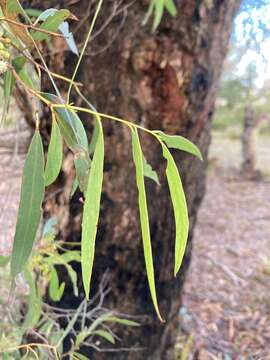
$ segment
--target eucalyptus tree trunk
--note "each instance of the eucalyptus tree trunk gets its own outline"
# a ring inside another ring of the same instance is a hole
[[[257,125],[257,117],[254,110],[251,106],[247,106],[245,110],[244,126],[242,138],[242,148],[243,158],[242,169],[243,173],[246,178],[251,178],[255,177],[256,173],[256,147]]]
[[[165,325],[159,322],[154,312],[146,278],[140,230],[134,169],[131,158],[130,132],[123,126],[104,119],[106,154],[105,175],[102,198],[101,215],[98,228],[97,244],[92,283],[92,295],[96,291],[102,275],[109,268],[111,292],[105,300],[105,305],[122,313],[142,316],[141,328],[119,330],[122,337],[121,347],[140,348],[144,350],[121,353],[96,354],[91,358],[100,359],[134,360],[141,359],[170,359],[174,345],[178,324],[178,312],[181,305],[181,292],[191,257],[192,239],[198,209],[205,192],[205,180],[211,124],[217,86],[231,31],[234,16],[241,0],[181,0],[176,1],[179,12],[175,18],[165,14],[157,32],[152,34],[150,25],[142,26],[149,2],[142,0],[130,3],[105,0],[95,32],[79,72],[78,80],[84,84],[83,93],[100,111],[128,119],[151,129],[159,129],[171,134],[180,134],[187,137],[199,146],[204,158],[204,163],[180,152],[175,152],[174,156],[179,168],[187,198],[190,218],[190,231],[188,244],[182,268],[177,278],[173,278],[174,219],[167,185],[164,176],[164,162],[159,146],[147,136],[142,137],[143,149],[148,160],[158,172],[161,183],[160,188],[146,179],[158,299],[161,312],[166,320]],[[69,156],[63,167],[63,173],[59,185],[63,191],[59,193],[52,189],[54,195],[46,204],[46,212],[60,216],[63,238],[67,241],[79,241],[82,205],[77,194],[70,202],[69,193],[74,173]],[[60,7],[67,7],[82,21],[74,26],[76,39],[79,44],[83,41],[93,13],[90,0],[73,1],[63,0]],[[58,38],[54,44],[52,52],[47,59],[52,69],[70,75],[77,59],[71,54],[63,51],[64,45]],[[30,3],[43,8],[57,6],[59,1],[37,1]],[[74,299],[67,291],[64,296],[64,306],[74,305]],[[93,119],[84,115],[85,123],[91,124]],[[72,101],[80,105],[80,100],[74,95]],[[44,122],[44,134],[50,127]]]

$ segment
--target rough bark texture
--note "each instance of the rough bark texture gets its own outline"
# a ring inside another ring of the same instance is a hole
[[[147,188],[157,290],[161,312],[167,321],[164,325],[159,323],[153,310],[145,274],[138,213],[134,169],[131,158],[129,129],[117,124],[104,120],[106,151],[105,179],[103,188],[101,217],[99,225],[92,289],[93,294],[105,270],[109,268],[111,291],[106,300],[106,306],[124,313],[143,316],[140,329],[124,329],[122,347],[143,347],[144,351],[112,354],[94,354],[93,359],[169,359],[177,333],[178,313],[181,303],[181,291],[191,255],[192,237],[198,208],[205,191],[205,171],[207,164],[207,153],[210,141],[210,130],[216,90],[231,31],[233,18],[241,0],[177,0],[179,14],[174,20],[166,13],[156,35],[151,34],[150,29],[141,25],[149,1],[136,1],[131,7],[123,1],[107,26],[95,36],[80,71],[79,78],[85,85],[84,92],[100,111],[110,113],[130,120],[152,129],[160,129],[171,134],[181,134],[194,141],[201,148],[205,163],[176,151],[175,158],[180,170],[188,202],[190,221],[190,233],[186,254],[180,275],[175,279],[173,275],[174,220],[166,182],[164,178],[164,163],[159,146],[148,137],[143,136],[143,147],[147,158],[160,175],[161,188],[147,180]],[[69,190],[72,183],[70,161],[66,160],[62,180],[63,192],[46,205],[47,211],[60,215],[63,228],[62,235],[68,241],[78,241],[80,236],[81,204],[77,196],[69,203]],[[76,34],[77,41],[83,41],[89,21],[89,0],[73,1],[44,1],[33,1],[41,7],[66,6],[76,15],[84,20]],[[58,39],[54,47],[57,51],[50,58],[50,64],[53,70],[70,73],[76,59],[70,54],[63,55]],[[96,28],[102,27],[112,13],[115,2],[106,0]],[[63,300],[66,306],[75,305],[68,292]],[[87,117],[83,117],[88,124],[92,120]],[[74,102],[79,103],[75,96]]]

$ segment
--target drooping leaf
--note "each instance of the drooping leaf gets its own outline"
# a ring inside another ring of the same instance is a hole
[[[144,180],[143,161],[143,156],[141,148],[140,143],[139,137],[136,129],[132,131],[132,142],[133,158],[135,166],[136,172],[136,179],[138,190],[138,197],[141,228],[145,260],[147,276],[151,295],[154,306],[157,314],[160,320],[163,321],[159,311],[155,285],[154,268],[153,263],[152,248],[151,244],[149,222],[146,196]]]
[[[52,32],[57,32],[58,29],[61,23],[65,20],[70,16],[70,14],[69,10],[63,9],[62,9],[53,13],[51,12],[39,28],[43,30],[46,30]],[[49,34],[35,30],[30,32],[34,40],[39,41],[45,40],[49,38]],[[41,13],[40,18],[42,15]]]
[[[48,186],[54,182],[57,178],[60,172],[62,164],[63,156],[63,145],[61,133],[57,123],[55,119],[52,122],[52,126],[49,146],[48,151],[48,155],[45,170],[45,185]]]
[[[189,227],[188,209],[187,208],[186,200],[180,176],[177,167],[173,158],[165,144],[162,144],[163,156],[167,161],[166,174],[170,192],[173,206],[175,221],[176,228],[175,251],[175,260],[174,275],[176,275],[180,268],[184,255],[187,242]]]
[[[55,108],[58,123],[61,133],[64,138],[65,142],[72,152],[80,151],[83,149],[88,154],[88,141],[85,129],[78,115],[73,110],[66,108]],[[52,94],[46,93],[41,93],[45,98],[57,104],[63,103],[63,100]]]
[[[25,264],[30,255],[35,239],[41,216],[41,207],[44,195],[45,184],[44,177],[44,160],[43,147],[39,131],[36,130],[31,142],[26,159],[23,172],[22,184],[18,214],[11,261],[11,273],[13,277],[22,271]]]
[[[166,9],[172,17],[175,17],[177,14],[177,9],[175,5],[173,0],[164,0],[164,4]]]
[[[111,316],[106,319],[106,322],[110,322],[117,323],[127,326],[136,327],[140,326],[140,324],[136,322],[132,321],[128,319],[120,318],[112,316]]]
[[[156,171],[154,171],[149,163],[148,164],[144,156],[143,157],[143,166],[144,176],[149,178],[151,179],[159,185],[160,185],[159,179],[157,174]]]
[[[161,21],[163,15],[164,9],[164,0],[154,0],[155,13],[154,14],[153,31],[155,31],[158,27]]]
[[[99,127],[98,137],[94,153],[89,176],[83,212],[82,227],[82,242],[81,247],[82,255],[82,271],[83,283],[87,299],[89,298],[90,286],[93,265],[95,248],[95,241],[97,230],[98,221],[100,209],[100,204],[102,187],[103,177],[104,155],[104,146],[103,131],[101,122],[98,118],[97,120]]]
[[[184,151],[189,153],[197,157],[201,160],[203,160],[201,153],[198,147],[190,141],[187,139],[181,136],[177,135],[168,135],[160,131],[155,132],[157,133],[160,139],[166,143],[167,147],[176,149]]]
[[[92,155],[96,146],[96,144],[98,137],[99,130],[99,126],[97,121],[95,121],[93,133],[89,147],[89,154]]]
[[[115,339],[111,333],[107,331],[103,330],[97,330],[93,332],[92,331],[92,335],[96,335],[101,337],[105,339],[109,342],[113,344],[115,344]]]
[[[69,31],[69,25],[67,21],[65,21],[59,26],[59,30],[64,36],[66,41],[69,48],[75,55],[79,56],[79,51],[75,42],[73,34]]]
[[[4,76],[4,102],[2,114],[2,118],[1,123],[4,123],[7,115],[11,98],[12,93],[15,83],[15,79],[11,71],[11,70],[8,69],[5,73]]]

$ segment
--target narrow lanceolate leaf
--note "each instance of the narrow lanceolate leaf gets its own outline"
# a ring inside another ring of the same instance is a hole
[[[53,120],[50,141],[48,151],[48,155],[45,170],[45,185],[47,186],[53,183],[59,175],[61,168],[63,156],[63,143],[61,134],[57,123],[56,120]]]
[[[175,277],[180,268],[184,255],[187,242],[189,227],[189,223],[187,206],[184,192],[180,176],[177,167],[173,158],[165,144],[162,144],[163,156],[167,161],[166,174],[172,200],[175,220],[176,228],[175,251],[175,264],[174,273]]]
[[[168,135],[160,131],[155,132],[159,137],[160,139],[166,143],[167,147],[176,149],[184,151],[189,153],[197,157],[201,160],[203,160],[202,155],[198,147],[190,141],[187,139],[181,136],[177,135]]]
[[[143,245],[147,276],[151,295],[154,306],[158,316],[161,321],[163,321],[159,311],[157,297],[156,292],[153,261],[150,233],[148,213],[146,195],[144,179],[143,159],[143,155],[137,130],[132,130],[132,144],[133,156],[136,172],[136,179],[138,190],[138,197],[140,218],[142,235]]]
[[[177,9],[174,3],[174,0],[164,0],[164,4],[166,9],[169,13],[171,16],[175,17],[177,14]]]
[[[4,103],[3,107],[2,118],[1,123],[4,123],[8,112],[10,101],[12,93],[15,83],[15,79],[11,71],[12,70],[7,70],[4,75]]]
[[[44,179],[44,158],[42,142],[39,131],[36,130],[30,145],[24,167],[19,207],[15,234],[12,253],[11,264],[11,274],[14,277],[21,272],[29,257],[34,243],[41,216],[41,207],[44,195],[45,182]]]
[[[82,249],[81,247],[82,255],[82,274],[84,287],[87,299],[89,298],[90,286],[94,257],[96,233],[97,233],[97,227],[100,209],[100,205],[103,177],[104,155],[104,144],[103,131],[101,121],[97,119],[99,126],[99,131],[90,171],[86,193],[83,212],[82,227]]]
[[[66,108],[57,108],[55,109],[57,116],[57,121],[62,135],[67,145],[73,153],[74,152],[84,150],[88,153],[88,140],[85,129],[78,115],[72,109]],[[60,104],[64,101],[53,94],[47,93],[41,93],[42,96],[51,101]]]

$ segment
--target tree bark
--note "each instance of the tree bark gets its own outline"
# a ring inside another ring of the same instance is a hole
[[[243,174],[246,178],[251,179],[257,176],[256,165],[256,147],[257,125],[257,118],[255,114],[254,110],[251,106],[247,106],[245,110],[244,126],[242,138],[242,149],[243,157],[242,170]]]
[[[94,294],[105,270],[109,268],[111,292],[105,300],[105,305],[122,313],[141,316],[142,327],[134,329],[128,328],[123,331],[121,347],[140,347],[144,350],[124,353],[94,354],[93,359],[137,360],[142,359],[170,359],[173,351],[178,322],[178,312],[181,305],[181,292],[191,257],[192,239],[198,208],[204,195],[208,148],[210,141],[211,122],[217,86],[231,31],[234,16],[241,0],[176,0],[179,11],[176,19],[165,14],[157,33],[152,34],[149,26],[141,26],[149,2],[142,0],[130,5],[123,2],[110,19],[115,5],[115,1],[105,1],[98,21],[96,35],[88,48],[88,52],[80,69],[79,79],[84,85],[84,94],[100,111],[128,119],[151,129],[159,129],[171,134],[180,134],[195,142],[201,149],[204,158],[203,162],[176,151],[174,157],[179,167],[188,203],[190,222],[189,240],[180,275],[173,277],[174,219],[167,185],[164,176],[164,162],[159,146],[146,136],[142,136],[143,149],[148,160],[157,171],[161,181],[160,188],[146,179],[157,291],[161,312],[167,322],[161,325],[155,315],[150,296],[145,271],[139,221],[134,169],[131,158],[130,134],[128,129],[120,125],[104,120],[106,151],[105,175],[91,293]],[[61,219],[62,237],[69,242],[80,240],[81,205],[78,194],[69,202],[69,194],[73,171],[70,167],[70,161],[66,159],[60,184],[65,190],[46,204],[47,212],[57,214]],[[55,53],[49,57],[51,69],[70,75],[76,60],[69,52],[64,57],[57,39]],[[84,39],[89,22],[89,0],[81,0],[68,8],[80,19],[84,19],[75,35],[78,43]],[[43,1],[33,1],[42,8],[57,6],[59,1]],[[74,305],[74,300],[67,291],[64,296],[64,306]],[[61,1],[61,7],[68,6],[72,1]],[[87,124],[92,123],[88,116],[82,116]],[[81,104],[74,95],[73,102]]]

